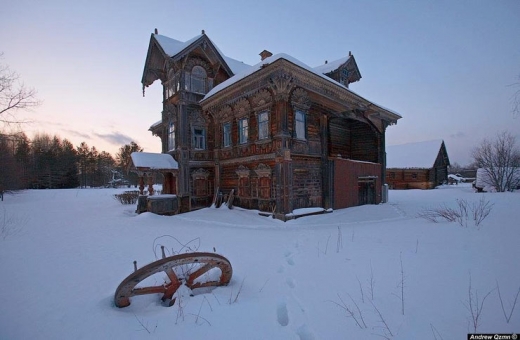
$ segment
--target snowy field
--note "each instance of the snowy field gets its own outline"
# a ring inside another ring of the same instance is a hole
[[[475,330],[469,306],[480,309],[477,333],[520,333],[520,302],[511,310],[520,285],[520,192],[476,194],[469,186],[459,185],[429,190],[390,191],[389,204],[362,206],[284,222],[260,216],[254,211],[209,208],[171,217],[134,213],[135,205],[123,206],[112,197],[123,189],[46,190],[21,192],[0,203],[0,339],[385,339],[466,339],[466,334]],[[216,252],[228,258],[233,266],[233,276],[230,285],[191,297],[185,288],[178,291],[183,294],[172,307],[163,307],[157,294],[133,297],[129,307],[120,309],[114,306],[113,294],[120,282],[133,271],[133,260],[141,267],[161,257],[159,245],[164,245],[168,252],[185,252],[183,245],[199,251]],[[477,203],[483,197],[494,205],[489,215],[477,229],[470,216],[466,228],[455,222],[433,223],[416,216],[426,208],[457,207],[457,198]]]

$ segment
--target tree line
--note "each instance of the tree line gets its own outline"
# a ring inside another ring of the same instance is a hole
[[[46,134],[37,134],[31,140],[22,132],[12,134],[0,134],[0,192],[11,191],[23,189],[49,189],[97,187],[107,186],[115,182],[112,180],[125,176],[128,184],[137,184],[136,176],[126,174],[132,151],[139,152],[144,150],[135,142],[122,146],[114,157],[108,152],[97,150],[95,146],[90,147],[84,142],[75,147],[69,140]]]

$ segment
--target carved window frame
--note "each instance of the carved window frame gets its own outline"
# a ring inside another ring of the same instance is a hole
[[[294,114],[293,127],[293,138],[303,141],[307,141],[308,137],[308,113],[311,106],[311,102],[308,95],[307,91],[301,88],[297,88],[292,92],[291,97],[291,102],[293,109]]]
[[[200,197],[207,196],[209,192],[209,183],[208,179],[209,175],[209,172],[201,168],[199,168],[193,172],[191,176],[192,178],[193,183],[192,190],[192,194],[196,197]]]
[[[231,121],[227,121],[222,123],[222,147],[224,148],[228,148],[232,147],[232,123]]]
[[[207,123],[202,114],[199,110],[190,110],[188,114],[189,114],[190,118],[191,146],[193,150],[200,151],[207,149],[207,127],[208,129]]]
[[[191,70],[190,75],[190,91],[194,93],[202,94],[206,94],[207,93],[207,89],[208,87],[206,83],[208,78],[207,75],[205,68],[199,65],[195,65]]]
[[[175,130],[175,122],[172,120],[169,121],[168,132],[168,143],[167,148],[168,146],[168,151],[174,151],[176,147]]]
[[[272,169],[268,166],[262,163],[260,163],[254,171],[258,177],[257,190],[257,197],[261,199],[271,199],[272,190],[271,185],[272,187]]]
[[[240,145],[244,145],[248,143],[249,139],[249,117],[245,116],[242,117],[237,119],[238,135],[238,142]]]
[[[258,138],[259,141],[265,140],[270,138],[270,112],[267,110],[263,110],[259,112],[258,112],[256,116],[257,116]],[[261,120],[262,116],[266,116],[264,120]]]
[[[250,179],[251,171],[246,167],[242,165],[240,165],[236,171],[235,171],[238,176],[238,181],[237,185],[238,189],[237,196],[242,197],[250,197],[251,195],[251,183]]]

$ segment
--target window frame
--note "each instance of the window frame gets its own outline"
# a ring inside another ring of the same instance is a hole
[[[196,127],[192,127],[192,148],[195,150],[206,150],[206,130],[204,127],[194,126]],[[201,134],[196,134],[197,129],[201,131]],[[202,147],[197,147],[200,140],[200,146]]]
[[[238,140],[239,144],[243,145],[248,143],[249,133],[249,118],[247,117],[243,117],[238,119]],[[245,122],[245,125],[242,123]]]
[[[168,137],[167,141],[168,145],[167,144],[168,150],[168,151],[172,151],[175,150],[176,146],[175,131],[175,123],[172,121],[170,121],[168,128]]]
[[[258,135],[258,140],[264,140],[269,138],[270,136],[270,131],[269,126],[270,128],[270,122],[269,111],[267,110],[262,110],[264,111],[260,111],[257,115]],[[265,115],[265,120],[261,120],[261,116]]]
[[[294,119],[294,136],[296,139],[303,140],[307,140],[307,114],[304,110],[298,109],[295,110]],[[299,125],[301,125],[303,129],[302,134],[303,132],[303,136],[300,136],[299,129],[298,130]],[[298,117],[300,114],[303,119],[299,121]]]
[[[191,92],[201,94],[206,94],[207,92],[207,88],[206,84],[207,78],[207,73],[203,66],[197,65],[196,65],[191,69],[190,76],[190,85],[189,87]]]
[[[223,148],[231,147],[232,145],[232,141],[231,136],[232,132],[232,126],[231,122],[224,122],[222,125],[222,144]],[[228,127],[228,129],[225,128]]]

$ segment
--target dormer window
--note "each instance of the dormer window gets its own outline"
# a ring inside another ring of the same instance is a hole
[[[340,77],[340,83],[348,87],[349,82],[348,81],[349,74],[348,69],[345,68],[341,70]]]

